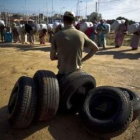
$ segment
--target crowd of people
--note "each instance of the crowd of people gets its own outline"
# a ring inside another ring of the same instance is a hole
[[[0,26],[1,39],[3,43],[4,41],[5,35],[3,34],[8,31],[9,33],[11,28],[12,38],[13,36],[13,42],[16,43],[18,42],[23,44],[27,44],[27,40],[31,45],[34,45],[35,39],[35,35],[37,31],[36,26],[36,24],[32,23],[24,24],[21,26],[14,23],[13,23],[11,27]],[[85,34],[93,41],[97,43],[98,47],[103,47],[105,50],[106,46],[106,35],[108,34],[107,31],[107,25],[105,20],[101,19],[100,22],[94,21],[93,26],[84,31]],[[121,47],[123,44],[124,39],[126,34],[127,34],[128,25],[128,21],[126,20],[124,23],[120,24],[119,28],[116,30],[115,31],[115,35],[114,46],[117,48]],[[40,43],[41,44],[45,44],[47,35],[49,36],[49,42],[51,43],[52,38],[54,35],[56,33],[63,29],[62,25],[60,23],[55,29],[55,30],[49,28],[48,30],[46,29],[41,29],[38,31],[38,35]],[[133,34],[130,45],[132,48],[132,50],[137,50],[139,45],[140,35],[140,28],[138,31]],[[77,30],[80,30],[81,23],[78,23],[74,25]]]
[[[12,35],[12,42],[17,43],[27,44],[28,41],[30,43],[30,45],[34,45],[35,39],[35,34],[37,33],[37,29],[36,24],[32,23],[30,23],[22,24],[22,26],[15,23],[13,23],[11,27],[6,27],[3,25],[0,26],[1,40],[3,42],[5,42],[5,33],[10,32]],[[40,44],[45,44],[47,33],[47,29],[40,29],[38,32],[38,38],[40,42]]]
[[[96,22],[96,20],[93,24],[93,27],[88,28],[85,32],[86,35],[91,39],[97,43],[98,47],[103,47],[105,50],[106,44],[106,38],[107,32],[107,28],[106,24],[107,25],[105,20],[101,19],[99,23]],[[117,48],[121,47],[123,44],[123,42],[126,34],[127,36],[128,32],[128,21],[126,20],[125,22],[121,23],[118,29],[114,31],[115,35],[114,46]],[[132,49],[133,50],[137,50],[139,46],[140,38],[140,25],[138,31],[134,32],[132,37],[131,40],[130,45]],[[78,25],[77,28],[80,29],[80,25]]]

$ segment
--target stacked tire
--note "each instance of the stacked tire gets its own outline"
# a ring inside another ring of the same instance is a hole
[[[40,121],[47,121],[53,118],[56,114],[58,109],[59,103],[59,86],[58,81],[54,73],[50,71],[42,70],[36,72],[33,78],[36,84],[37,92],[38,93],[37,96],[38,100],[37,101],[37,112],[35,118],[39,120]]]
[[[139,116],[140,112],[140,99],[138,95],[133,92],[129,90],[128,89],[126,94],[126,90],[127,89],[108,86],[98,87],[96,89],[96,82],[94,78],[92,76],[85,72],[79,71],[77,71],[63,77],[59,80],[60,92],[60,103],[59,110],[65,112],[65,113],[69,111],[73,108],[75,111],[79,112],[82,122],[84,126],[89,133],[94,135],[98,137],[109,138],[117,136],[121,134],[127,129],[131,122],[137,118]]]
[[[127,129],[131,122],[135,120],[140,114],[140,97],[134,92],[128,89],[120,87],[114,87],[108,86],[96,87],[96,82],[94,77],[87,73],[82,71],[76,71],[57,79],[57,76],[53,72],[46,70],[39,70],[34,74],[33,78],[23,76],[19,78],[14,87],[12,91],[8,105],[9,123],[14,128],[26,128],[31,124],[33,120],[42,121],[48,121],[54,117],[58,111],[58,110],[64,113],[71,112],[72,109],[75,112],[79,112],[79,116],[81,117],[82,123],[88,132],[98,137],[109,138],[114,137],[123,133]]]
[[[122,90],[125,95],[128,96],[129,100],[132,102],[133,112],[133,117],[132,121],[134,121],[136,118],[137,120],[137,118],[140,114],[140,96],[138,94],[131,90],[123,87],[117,87],[121,90]]]
[[[35,110],[37,98],[37,94],[35,89],[35,85],[33,79],[29,77],[27,77],[23,76],[19,78],[14,87],[12,91],[8,105],[8,116],[10,125],[14,128],[24,128],[28,127],[31,123],[33,119],[35,114]]]
[[[132,103],[124,93],[119,89],[114,87],[109,87],[105,86],[103,87],[98,87],[90,91],[84,102],[82,109],[81,107],[80,115],[84,126],[89,133],[99,137],[108,138],[114,137],[119,135],[123,133],[128,127],[132,120],[133,116],[133,110]]]
[[[42,70],[36,72],[33,78],[23,76],[19,78],[14,87],[11,94],[8,105],[8,111],[9,121],[10,125],[14,128],[27,128],[34,120],[43,121],[48,121],[54,117],[55,116],[58,109],[59,103],[59,88],[58,81],[54,73],[50,71]]]
[[[67,112],[71,110],[73,110],[78,111],[81,106],[82,105],[87,93],[92,89],[96,87],[96,82],[94,77],[85,72],[81,71],[77,71],[63,77],[59,80],[60,92],[60,103],[59,110],[62,112]]]

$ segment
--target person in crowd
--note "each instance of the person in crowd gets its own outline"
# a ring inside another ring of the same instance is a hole
[[[97,26],[97,22],[96,19],[93,23],[93,31],[91,35],[91,39],[95,42],[97,42],[97,31],[96,30]]]
[[[56,33],[62,30],[62,25],[60,24],[56,27],[55,32]]]
[[[19,22],[17,27],[18,35],[18,39],[20,43],[21,41],[21,27],[22,27]]]
[[[116,33],[115,38],[115,47],[118,48],[122,46],[123,42],[125,36],[127,31],[128,22],[126,19],[125,23],[122,23],[116,31],[115,35]]]
[[[19,38],[19,34],[15,23],[13,23],[12,28],[12,34],[14,43],[20,42]]]
[[[50,44],[52,41],[52,39],[54,34],[52,28],[49,28],[48,30],[49,40]]]
[[[95,35],[97,35],[97,33],[95,29],[93,28],[95,27],[92,27],[88,28],[85,32],[85,34],[93,41],[95,41]]]
[[[34,45],[34,31],[32,27],[32,26],[26,23],[25,25],[25,29],[29,36],[29,39],[30,45]]]
[[[27,36],[25,28],[25,26],[24,24],[21,28],[21,43],[23,44],[27,44]]]
[[[98,24],[96,29],[97,33],[97,43],[99,47],[103,47],[105,50],[106,44],[106,32],[107,28],[104,20],[102,18],[100,21],[100,24]]]
[[[90,38],[93,31],[93,27],[89,27],[91,28],[88,28],[85,32],[86,35]]]
[[[47,29],[42,29],[39,34],[39,36],[40,44],[45,44],[47,33]]]
[[[82,67],[82,63],[87,60],[91,58],[98,50],[98,47],[95,42],[94,42],[90,39],[83,33],[82,32],[77,30],[73,25],[75,18],[74,13],[72,12],[66,11],[64,14],[63,19],[64,25],[64,29],[55,34],[52,41],[50,54],[50,58],[53,62],[53,60],[58,60],[58,72],[57,77],[59,81],[61,77],[68,74],[81,69]],[[91,48],[87,55],[82,58],[82,52],[84,48],[85,47]]]
[[[75,26],[76,29],[79,30],[80,30],[80,23],[77,23]]]
[[[5,34],[4,36],[5,32],[5,27],[6,26],[2,25],[0,27],[1,41],[4,42],[5,40]]]
[[[139,46],[140,38],[140,26],[139,29],[137,32],[134,32],[132,37],[130,46],[132,47],[132,50],[137,50]]]

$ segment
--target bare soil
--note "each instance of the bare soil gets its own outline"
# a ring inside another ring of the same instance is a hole
[[[50,44],[43,46],[38,45],[32,46],[27,45],[13,44],[1,43],[0,46],[0,108],[0,140],[53,140],[97,140],[99,139],[87,133],[83,127],[80,120],[78,115],[73,115],[69,114],[63,115],[58,113],[55,118],[48,122],[41,122],[36,124],[32,124],[29,128],[20,130],[15,130],[11,128],[8,122],[7,107],[8,102],[13,86],[20,76],[27,76],[32,77],[37,70],[42,70],[44,69],[53,71],[57,74],[57,62],[53,62],[49,59],[50,49]],[[97,82],[97,86],[107,85],[120,87],[125,87],[133,90],[140,95],[140,49],[136,51],[132,51],[130,47],[123,47],[116,49],[112,46],[108,46],[106,50],[100,50],[94,57],[83,64],[83,70],[89,73],[94,76]],[[111,139],[114,140],[140,140],[140,117],[131,124],[128,129],[121,135]]]

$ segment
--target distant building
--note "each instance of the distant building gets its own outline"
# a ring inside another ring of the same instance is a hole
[[[39,16],[40,21],[43,20],[44,20],[44,14],[40,13]]]

